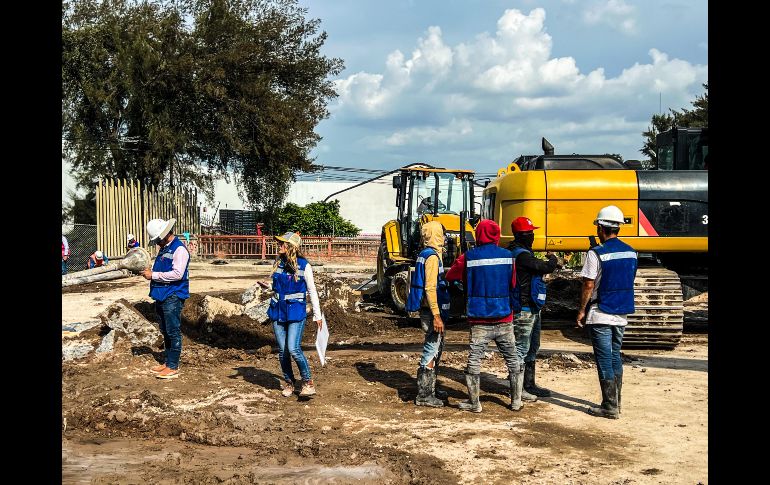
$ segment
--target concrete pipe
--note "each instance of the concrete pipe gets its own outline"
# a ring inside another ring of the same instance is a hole
[[[88,276],[95,275],[107,272],[115,271],[121,269],[118,264],[110,263],[105,265],[98,267],[71,273],[62,276],[62,281],[74,278],[78,278]]]
[[[130,271],[125,269],[120,269],[107,272],[72,278],[66,280],[62,279],[62,287],[73,286],[71,285],[91,283],[101,281],[105,281],[123,278],[133,275]]]

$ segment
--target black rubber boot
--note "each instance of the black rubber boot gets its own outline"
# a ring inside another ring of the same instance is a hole
[[[511,402],[510,407],[513,411],[520,411],[523,407],[523,401],[522,403],[523,396],[524,372],[523,372],[509,374]]]
[[[589,407],[588,413],[597,416],[612,419],[618,419],[619,417],[617,402],[617,392],[616,381],[613,379],[600,379],[600,385],[602,393],[602,404],[598,407]]]
[[[474,375],[465,373],[466,382],[468,389],[469,399],[458,403],[458,407],[463,410],[467,410],[472,412],[479,413],[483,410],[479,400],[480,386],[480,376],[477,374]]]
[[[545,388],[538,387],[535,382],[535,361],[523,363],[525,367],[524,376],[524,388],[525,392],[540,397],[551,397],[551,391]]]
[[[432,375],[432,379],[431,386],[432,395],[439,399],[444,400],[448,399],[448,395],[446,391],[436,389],[437,375],[437,369],[438,368],[434,367]]]
[[[621,374],[615,374],[615,383],[617,391],[617,402],[618,414],[622,413],[621,412],[621,399],[622,379],[623,375]]]
[[[418,393],[414,403],[419,406],[441,407],[444,406],[444,402],[432,395],[432,383],[435,382],[435,373],[433,369],[423,367],[419,367],[417,373],[417,379]]]

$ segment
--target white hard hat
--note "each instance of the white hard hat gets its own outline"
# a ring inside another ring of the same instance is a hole
[[[150,241],[150,243],[154,243],[163,238],[170,232],[176,222],[176,218],[172,218],[167,221],[160,219],[156,219],[150,220],[147,224],[147,230]]]
[[[135,239],[135,236],[132,234],[128,234],[127,236],[127,240],[130,241]]]
[[[594,225],[600,225],[606,227],[617,228],[624,223],[624,217],[622,211],[617,206],[611,205],[601,209],[597,215],[597,217],[594,221]]]
[[[103,252],[98,250],[96,251],[95,252],[95,258],[99,260],[102,260],[103,258]]]

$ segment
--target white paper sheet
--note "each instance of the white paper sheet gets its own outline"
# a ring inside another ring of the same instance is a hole
[[[317,331],[317,336],[315,344],[318,355],[320,361],[322,366],[326,365],[325,364],[325,354],[329,338],[329,332],[327,324],[325,317],[322,312],[322,328]]]

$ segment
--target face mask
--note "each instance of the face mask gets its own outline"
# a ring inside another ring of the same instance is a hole
[[[528,235],[516,235],[515,237],[515,241],[520,243],[526,247],[531,248],[534,242],[534,234],[530,234]]]

